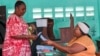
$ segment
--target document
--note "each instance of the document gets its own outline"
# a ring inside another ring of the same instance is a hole
[[[44,41],[48,40],[42,35],[42,32],[40,32],[36,35],[39,36],[40,36],[40,38]]]

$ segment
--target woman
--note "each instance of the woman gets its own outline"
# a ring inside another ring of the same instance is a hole
[[[73,39],[69,42],[67,46],[64,47],[58,44],[53,41],[49,40],[45,42],[49,45],[55,46],[54,47],[63,52],[67,53],[67,56],[95,56],[96,49],[94,44],[90,37],[91,36],[88,36],[89,31],[89,27],[87,26],[88,25],[82,22],[79,22],[75,28],[74,31],[74,35]]]
[[[28,26],[25,22],[22,17],[26,11],[26,6],[24,2],[22,1],[17,1],[15,4],[15,11],[12,15],[11,14],[7,20],[6,25],[6,33],[4,42],[3,47],[3,51],[2,56],[31,56],[31,53],[29,40],[31,39],[35,40],[36,38],[36,36],[34,35],[29,35],[28,32]]]

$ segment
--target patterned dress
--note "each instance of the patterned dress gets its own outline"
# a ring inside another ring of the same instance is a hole
[[[30,44],[28,39],[16,39],[10,36],[23,35],[27,35],[28,33],[28,29],[27,31],[28,26],[21,17],[16,16],[18,15],[12,14],[8,19],[6,25],[6,33],[4,42],[3,47],[3,51],[2,49],[3,53],[2,51],[2,56],[31,56]]]

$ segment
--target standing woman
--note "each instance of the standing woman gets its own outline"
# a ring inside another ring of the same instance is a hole
[[[6,25],[6,33],[4,42],[3,46],[3,50],[1,51],[3,51],[2,56],[31,56],[31,52],[29,40],[31,39],[35,40],[36,38],[36,36],[34,35],[29,35],[28,32],[28,26],[25,22],[22,17],[26,11],[26,6],[24,2],[22,1],[17,1],[15,4],[15,12],[12,14],[11,14],[7,20]]]

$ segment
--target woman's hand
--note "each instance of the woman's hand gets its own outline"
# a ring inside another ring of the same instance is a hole
[[[53,45],[55,43],[53,41],[49,40],[48,40],[44,42],[48,45]]]
[[[29,36],[30,39],[35,40],[37,39],[37,36],[33,34]]]

